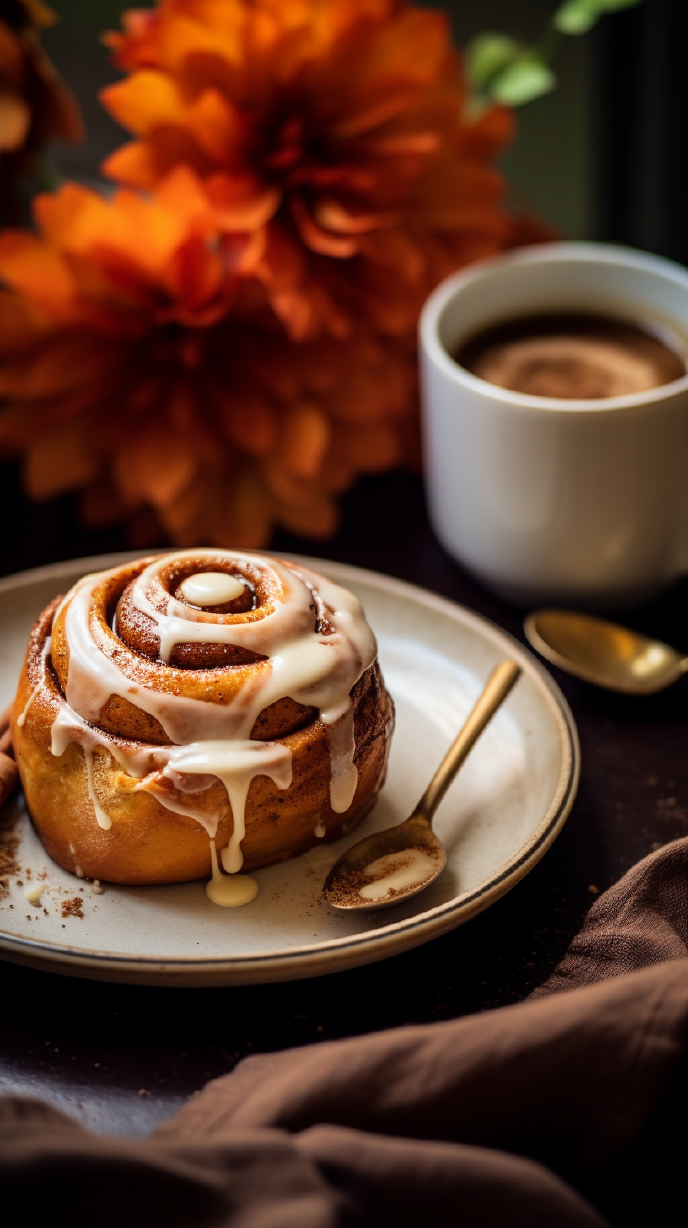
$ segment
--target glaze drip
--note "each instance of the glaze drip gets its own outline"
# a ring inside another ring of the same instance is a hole
[[[221,872],[218,863],[215,841],[211,839],[210,844],[212,875],[206,886],[206,894],[213,903],[223,907],[237,907],[245,905],[253,901],[259,893],[259,888],[257,883],[251,876],[243,874],[233,874],[229,876]]]
[[[237,741],[203,741],[184,746],[170,748],[163,774],[177,784],[179,777],[200,775],[218,778],[224,784],[232,810],[234,826],[229,843],[222,851],[222,864],[228,873],[236,873],[244,863],[240,845],[245,833],[245,805],[250,785],[255,776],[266,775],[281,789],[289,788],[292,777],[291,752],[280,742]]]

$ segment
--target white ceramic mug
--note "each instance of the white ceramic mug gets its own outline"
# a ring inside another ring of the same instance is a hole
[[[641,323],[653,320],[688,339],[688,271],[664,259],[615,246],[573,242],[548,244],[513,252],[472,266],[446,280],[432,294],[421,313],[420,338],[425,460],[429,510],[436,533],[447,550],[485,583],[516,603],[555,601],[613,608],[644,600],[688,570],[688,375],[643,393],[592,400],[572,400],[520,394],[486,382],[459,366],[450,355],[459,343],[495,322],[548,312],[591,312]]]

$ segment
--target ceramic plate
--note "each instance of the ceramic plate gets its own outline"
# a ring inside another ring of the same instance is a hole
[[[381,665],[398,712],[387,782],[377,806],[354,837],[397,823],[408,815],[481,690],[492,667],[507,655],[520,661],[523,676],[470,755],[437,812],[435,828],[449,853],[446,870],[428,890],[395,908],[351,916],[328,908],[321,896],[321,886],[332,863],[354,839],[349,836],[284,863],[253,872],[261,891],[251,906],[223,910],[206,899],[204,882],[140,888],[106,885],[102,895],[52,862],[35,834],[19,795],[9,801],[4,819],[15,820],[20,871],[10,882],[9,893],[0,902],[0,952],[6,959],[73,975],[154,985],[229,985],[309,977],[375,961],[418,945],[465,922],[511,889],[540,859],[560,831],[572,805],[579,777],[579,748],[573,717],[555,683],[530,653],[497,627],[457,604],[383,575],[325,561],[307,561],[359,595],[378,640]],[[71,561],[0,580],[0,709],[12,698],[29,631],[38,613],[57,592],[63,592],[82,574],[118,564],[131,554]],[[39,908],[28,903],[24,891],[45,870],[47,885]]]

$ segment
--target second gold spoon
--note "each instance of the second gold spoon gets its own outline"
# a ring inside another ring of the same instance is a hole
[[[546,608],[530,614],[524,622],[524,630],[531,645],[549,661],[570,673],[599,686],[629,694],[645,695],[659,691],[670,685],[688,671],[688,658],[666,644],[614,623],[586,614]]]

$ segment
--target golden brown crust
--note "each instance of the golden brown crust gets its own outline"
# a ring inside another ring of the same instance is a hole
[[[137,707],[111,695],[100,714],[101,744],[93,753],[93,792],[113,824],[107,831],[98,825],[89,791],[85,754],[77,741],[70,741],[61,756],[51,754],[52,725],[63,706],[69,652],[64,631],[64,609],[56,620],[58,598],[41,615],[32,633],[12,713],[13,740],[28,807],[49,854],[69,871],[104,880],[133,884],[176,882],[207,876],[210,871],[209,835],[195,818],[172,812],[125,771],[108,747],[150,746],[149,771],[156,772],[155,750],[170,742],[161,727]],[[278,740],[291,749],[293,777],[289,789],[278,789],[267,776],[258,776],[251,782],[246,809],[246,834],[241,844],[246,871],[290,857],[320,843],[316,828],[329,840],[352,828],[372,807],[383,782],[393,721],[393,708],[376,662],[362,675],[352,692],[358,783],[353,802],[345,813],[335,813],[330,806],[330,755],[328,731],[314,711],[287,698],[272,705],[258,716],[252,738]],[[149,685],[157,669],[163,689],[182,677],[186,693],[221,703],[231,702],[227,676],[238,687],[252,670],[270,668],[262,660],[218,669],[166,667],[128,646],[125,651],[106,620],[133,576],[148,560],[123,568],[118,583],[108,581],[92,617],[97,619],[109,652],[118,652],[117,665],[138,684],[144,675]],[[210,814],[220,814],[216,845],[223,848],[232,833],[233,819],[225,788],[218,780],[196,798]],[[158,772],[155,786],[174,806],[189,798]],[[43,648],[51,631],[53,649],[43,666]],[[44,677],[20,726],[18,721],[38,683]]]

